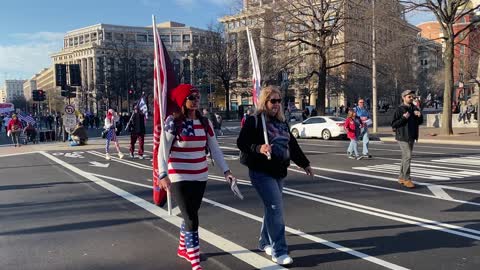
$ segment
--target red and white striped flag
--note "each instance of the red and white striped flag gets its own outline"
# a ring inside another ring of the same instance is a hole
[[[249,46],[250,53],[252,66],[252,79],[253,87],[252,91],[253,101],[254,105],[257,106],[258,97],[259,97],[261,90],[261,77],[259,64],[257,55],[254,42],[251,34],[248,28],[246,30],[247,34],[247,38]]]
[[[153,25],[154,47],[154,102],[153,137],[153,200],[156,205],[163,206],[165,203],[167,198],[167,194],[166,190],[161,190],[158,184],[159,180],[159,158],[165,158],[166,158],[166,153],[159,153],[160,149],[160,141],[162,133],[163,122],[166,116],[167,96],[167,83],[165,55],[164,47],[158,33],[154,16],[152,16]],[[163,157],[159,157],[159,154],[164,156]]]

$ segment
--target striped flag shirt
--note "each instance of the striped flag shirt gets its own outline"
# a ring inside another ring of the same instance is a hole
[[[32,116],[21,113],[19,113],[18,116],[19,120],[24,121],[27,123],[30,123],[35,124],[35,122],[36,122]]]
[[[175,139],[177,131],[174,122],[173,116],[169,116],[165,121],[165,144],[162,146],[171,146],[169,153],[168,162],[162,162],[159,169],[160,173],[168,173],[171,182],[188,181],[208,181],[208,164],[205,150],[208,140],[208,147],[213,158],[221,169],[223,173],[229,170],[214,134],[212,125],[210,121],[207,135],[203,126],[199,120],[187,120],[182,123],[182,127],[179,136]]]

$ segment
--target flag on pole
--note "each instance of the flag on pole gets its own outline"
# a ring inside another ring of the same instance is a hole
[[[254,42],[253,41],[252,36],[247,26],[246,33],[247,31],[247,36],[249,47],[251,59],[252,67],[253,69],[252,76],[253,90],[252,88],[253,103],[257,106],[258,97],[259,97],[261,90],[261,77],[258,59],[257,56]]]
[[[252,71],[252,77],[253,87],[252,91],[253,101],[254,105],[257,107],[258,98],[259,98],[261,90],[261,77],[259,64],[254,42],[251,34],[247,26],[246,30],[251,59],[253,73]],[[261,117],[263,130],[264,140],[265,144],[269,144],[268,136],[267,133],[265,116],[262,112]],[[270,153],[267,152],[267,157],[269,161],[271,158]]]
[[[19,120],[24,121],[27,123],[35,124],[36,121],[35,121],[33,117],[24,113],[20,112],[19,114],[18,112],[18,116]]]
[[[167,101],[168,91],[169,91],[177,86],[178,82],[173,71],[173,67],[165,47],[159,36],[154,16],[152,15],[154,43],[154,99],[153,112],[154,116],[153,123],[153,187],[153,200],[156,205],[163,206],[167,199],[167,194],[166,190],[161,190],[158,185],[159,181],[159,158],[164,159],[168,159],[168,154],[164,152],[160,153],[160,142],[163,135],[162,130],[164,120],[172,111],[172,107]]]
[[[146,119],[148,119],[148,109],[147,105],[143,96],[142,96],[139,102],[138,103],[138,107],[140,111],[144,114]]]

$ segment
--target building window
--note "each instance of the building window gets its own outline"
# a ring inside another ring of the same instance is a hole
[[[75,46],[78,45],[78,37],[74,37],[74,44]]]
[[[174,73],[178,79],[179,77],[180,79],[180,60],[178,59],[174,59],[173,62],[173,67]]]
[[[90,41],[90,36],[91,35],[87,34],[85,36],[85,43],[89,43]]]
[[[81,36],[79,38],[79,44],[83,44],[84,42],[84,38],[85,37]]]
[[[114,33],[114,39],[117,40],[122,41],[124,38],[124,34],[122,33]]]
[[[190,34],[184,34],[183,37],[183,42],[185,43],[189,43],[191,42],[191,38]]]
[[[111,42],[112,38],[112,33],[110,32],[106,32],[105,35],[105,40],[110,40]]]
[[[135,41],[135,34],[126,34],[126,39],[129,41]]]
[[[140,42],[147,42],[147,35],[143,34],[138,34],[137,37],[137,41]]]
[[[200,38],[200,42],[201,44],[205,44],[206,42],[206,37],[205,36],[201,36]]]
[[[199,36],[197,35],[193,35],[193,42],[194,44],[198,44],[199,42]]]
[[[190,60],[188,59],[184,59],[183,62],[183,71],[184,83],[186,83],[190,84],[191,82],[191,75]]]
[[[96,41],[97,39],[97,32],[96,34],[95,32],[91,34],[91,39],[92,41]]]
[[[180,43],[181,41],[181,36],[179,35],[172,35],[171,38],[172,38],[172,42],[175,43]]]
[[[162,41],[162,42],[167,43],[169,44],[170,42],[170,36],[168,35],[160,35],[160,37]]]
[[[148,41],[150,42],[154,42],[154,40],[153,35],[148,35]]]

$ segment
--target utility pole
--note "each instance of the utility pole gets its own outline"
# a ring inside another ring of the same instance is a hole
[[[372,0],[372,93],[373,121],[373,133],[377,133],[378,129],[377,114],[377,91],[376,70],[376,41],[375,20],[375,0]]]

